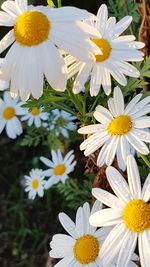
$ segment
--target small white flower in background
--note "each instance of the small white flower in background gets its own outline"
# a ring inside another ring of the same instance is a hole
[[[86,63],[77,61],[72,65],[70,64],[76,61],[73,57],[67,56],[66,62],[67,66],[71,65],[68,70],[68,74],[69,78],[75,74],[75,73],[79,72],[75,80],[73,90],[75,94],[80,92],[84,86],[85,83],[91,75],[90,84],[90,92],[91,96],[96,96],[99,92],[102,85],[105,94],[108,95],[111,93],[111,76],[120,84],[124,87],[127,83],[125,76],[126,75],[133,77],[139,77],[140,73],[135,67],[127,62],[136,61],[142,61],[144,54],[140,51],[136,50],[144,47],[144,43],[135,41],[135,37],[132,35],[124,35],[118,36],[124,32],[130,24],[132,20],[132,16],[126,16],[116,23],[116,18],[111,16],[108,20],[108,11],[107,7],[104,3],[103,5],[101,5],[97,14],[97,21],[93,22],[93,26],[100,32],[101,38],[91,40],[99,47],[103,54],[101,55],[95,55],[94,60],[90,62]]]
[[[140,101],[142,94],[137,95],[130,101],[126,107],[124,105],[124,101],[122,93],[119,87],[115,87],[113,97],[108,100],[108,104],[109,110],[100,105],[98,105],[94,114],[94,118],[100,123],[97,124],[86,126],[78,130],[79,133],[84,134],[90,134],[90,136],[80,145],[80,149],[84,151],[85,156],[88,156],[93,153],[101,147],[97,160],[97,166],[103,166],[104,164],[111,165],[116,155],[118,164],[120,169],[125,170],[126,168],[126,160],[128,155],[136,151],[142,154],[149,154],[149,147],[144,143],[150,143],[150,132],[146,130],[150,127],[150,116],[145,115],[150,112],[150,96],[146,97]]]
[[[24,102],[20,102],[18,98],[14,99],[11,97],[9,92],[7,91],[6,90],[3,94],[3,99],[0,98],[0,133],[5,129],[7,134],[9,138],[15,139],[17,136],[21,135],[23,131],[21,123],[18,117],[17,116],[22,114],[23,108],[21,107],[23,103]]]
[[[28,198],[33,200],[33,198],[34,200],[37,194],[39,197],[43,197],[44,193],[44,188],[46,181],[43,179],[45,178],[43,172],[43,170],[39,169],[32,169],[29,174],[29,176],[25,175],[24,178],[25,179],[24,184],[25,188],[25,192],[28,192]]]
[[[141,265],[143,267],[149,267],[150,261],[150,207],[149,203],[150,199],[150,173],[148,176],[143,186],[143,189],[141,189],[141,181],[139,173],[137,164],[133,156],[129,155],[127,159],[127,164],[128,184],[122,175],[113,167],[107,167],[106,172],[107,178],[116,196],[104,190],[95,187],[92,191],[93,195],[100,201],[109,207],[97,212],[90,217],[90,221],[91,225],[100,227],[103,226],[114,226],[114,227],[106,239],[101,249],[101,254],[100,256],[104,263],[104,266],[111,266],[109,265],[117,255],[119,253],[117,261],[117,267],[127,267],[132,255],[135,250],[138,240],[138,247]]]
[[[33,124],[38,128],[42,125],[42,121],[44,121],[48,119],[49,114],[47,112],[43,112],[43,108],[42,107],[38,108],[39,107],[35,107],[31,108],[31,110],[27,108],[24,109],[24,114],[21,115],[25,115],[21,118],[21,121],[26,121],[27,119],[28,123],[27,121],[28,126],[32,126]]]
[[[47,6],[36,6],[28,5],[26,0],[16,0],[14,1],[6,1],[2,4],[0,14],[0,26],[9,26],[13,27],[1,41],[0,44],[0,54],[12,44],[5,58],[6,60],[1,69],[0,78],[2,80],[11,81],[10,86],[10,90],[12,94],[17,96],[19,94],[22,100],[27,100],[31,93],[36,100],[42,95],[43,89],[43,81],[44,75],[51,86],[58,91],[65,91],[67,80],[67,72],[64,60],[58,48],[62,49],[81,60],[90,61],[96,51],[99,54],[100,50],[89,38],[99,38],[99,34],[97,30],[91,26],[83,22],[84,19],[88,19],[95,18],[95,16],[85,10],[83,10],[73,7],[54,8]]]
[[[76,126],[74,122],[77,118],[69,113],[65,111],[56,109],[52,111],[51,116],[52,114],[52,119],[50,123],[50,125],[48,129],[51,130],[55,129],[56,130],[56,134],[58,137],[61,133],[64,137],[64,138],[68,138],[69,136],[69,131],[75,131],[77,127]]]
[[[65,230],[70,234],[70,236],[65,234],[58,234],[54,235],[50,244],[51,249],[50,253],[50,257],[55,258],[64,258],[58,262],[54,267],[75,267],[73,266],[79,267],[83,266],[88,267],[96,267],[98,266],[105,267],[100,259],[98,255],[101,253],[101,247],[105,239],[109,233],[111,229],[110,227],[101,228],[97,230],[97,229],[89,224],[89,217],[95,212],[101,209],[101,205],[99,201],[96,201],[93,206],[91,212],[90,207],[88,203],[84,203],[83,207],[79,207],[76,214],[76,218],[75,223],[64,213],[59,213],[59,218],[60,222]],[[129,262],[128,267],[134,267],[138,266],[131,261],[131,265]],[[117,265],[114,263],[108,266],[110,267],[114,267]],[[137,259],[136,255],[132,256]]]
[[[40,160],[50,169],[48,169],[42,172],[46,177],[50,177],[47,181],[46,185],[45,186],[46,189],[50,188],[52,185],[56,184],[60,181],[64,183],[69,178],[68,174],[74,171],[74,168],[76,164],[76,161],[74,161],[75,155],[74,157],[73,150],[69,151],[63,158],[61,151],[60,153],[60,150],[56,151],[51,150],[52,157],[52,161],[44,157],[40,157]]]

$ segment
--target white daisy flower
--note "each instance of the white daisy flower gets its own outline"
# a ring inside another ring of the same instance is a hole
[[[106,239],[101,249],[100,257],[104,262],[106,267],[111,265],[109,265],[118,252],[119,252],[117,263],[117,267],[125,267],[127,266],[133,252],[134,252],[138,239],[138,246],[141,264],[142,267],[149,267],[150,261],[150,206],[148,203],[150,199],[150,173],[148,176],[143,186],[143,189],[141,189],[141,182],[138,169],[137,164],[133,156],[130,154],[127,158],[127,164],[128,184],[119,172],[115,168],[110,166],[106,170],[106,174],[109,182],[116,196],[104,190],[96,188],[92,190],[93,195],[100,201],[110,208],[108,208],[97,212],[90,217],[90,221],[91,225],[96,226],[102,226],[115,225],[115,226]]]
[[[18,101],[19,100],[18,98],[14,99],[11,97],[9,92],[7,91],[5,91],[3,95],[3,101],[0,97],[0,134],[4,129],[5,127],[6,131],[6,132],[9,138],[15,139],[17,136],[21,135],[23,131],[21,123],[18,117],[17,116],[22,114],[23,108],[21,107],[23,103]]]
[[[74,157],[73,150],[72,150],[67,153],[63,159],[63,157],[60,151],[61,150],[55,151],[52,150],[51,152],[52,156],[52,161],[44,157],[40,157],[40,159],[45,165],[49,167],[50,168],[42,172],[46,177],[50,177],[47,182],[45,186],[46,189],[50,188],[52,185],[56,184],[60,181],[64,183],[69,178],[68,174],[74,171],[74,168],[76,164],[76,161],[73,161],[75,156]]]
[[[73,75],[79,71],[74,83],[73,92],[76,94],[80,92],[84,86],[85,83],[91,75],[90,84],[90,92],[91,96],[96,96],[99,92],[102,85],[105,94],[108,95],[111,93],[111,76],[120,84],[124,87],[127,83],[125,76],[126,75],[133,77],[139,77],[140,73],[135,67],[127,61],[142,61],[144,54],[140,51],[136,50],[144,47],[144,43],[135,41],[135,37],[132,35],[124,35],[118,36],[124,32],[130,24],[132,20],[132,16],[126,16],[116,23],[116,18],[112,17],[108,18],[108,11],[107,6],[104,4],[100,6],[97,15],[97,21],[92,24],[100,33],[102,37],[97,39],[95,38],[91,40],[99,47],[103,54],[99,55],[95,55],[93,61],[86,63],[77,61],[75,64],[71,65],[68,71],[69,78]],[[70,58],[70,64],[76,59]],[[69,61],[69,56],[66,60]]]
[[[44,179],[45,178],[43,172],[43,170],[39,169],[32,169],[29,174],[29,176],[25,175],[24,177],[25,179],[24,183],[25,187],[25,192],[28,192],[28,195],[29,199],[35,199],[36,195],[40,196],[38,197],[43,197],[44,193],[44,186],[46,182]]]
[[[25,115],[21,118],[22,121],[26,121],[27,119],[28,123],[27,121],[28,126],[32,126],[33,124],[38,128],[42,125],[42,121],[44,121],[48,119],[48,115],[50,115],[46,112],[43,112],[43,108],[42,107],[38,108],[39,107],[33,107],[31,110],[27,108],[24,109],[24,114],[21,115]]]
[[[129,103],[125,108],[124,101],[122,93],[119,87],[114,88],[114,93],[113,98],[108,99],[108,104],[109,110],[100,105],[98,105],[94,114],[94,118],[100,123],[97,124],[86,126],[78,130],[79,133],[84,134],[90,134],[90,136],[81,144],[80,149],[84,151],[85,156],[88,156],[97,150],[102,147],[97,160],[97,165],[101,166],[104,164],[111,165],[116,154],[118,163],[120,169],[125,170],[126,166],[126,161],[127,155],[131,154],[134,148],[138,152],[142,154],[149,154],[149,150],[145,143],[150,143],[150,132],[147,130],[150,125],[150,116],[145,116],[150,110],[150,97],[148,96],[141,100],[142,94],[136,95]]]
[[[76,126],[74,122],[77,118],[69,113],[63,110],[60,110],[56,109],[52,111],[52,121],[50,123],[49,130],[51,130],[55,129],[56,130],[56,134],[58,137],[61,133],[64,137],[64,138],[68,138],[69,136],[69,131],[75,131],[77,127]]]
[[[0,42],[0,53],[10,46],[12,44],[5,58],[6,60],[1,70],[0,79],[8,81],[11,81],[10,89],[13,94],[18,95],[19,93],[23,100],[27,100],[31,93],[36,100],[42,95],[43,87],[43,77],[45,76],[50,84],[55,90],[64,91],[66,87],[67,75],[64,60],[57,48],[61,48],[70,54],[85,61],[91,60],[92,54],[95,50],[100,51],[99,48],[88,38],[99,36],[97,30],[92,27],[87,25],[82,21],[77,21],[80,20],[89,19],[95,16],[87,12],[87,11],[72,7],[53,8],[48,6],[32,6],[27,4],[27,0],[16,0],[14,1],[5,1],[1,7],[3,11],[0,11],[0,26],[12,26],[13,28]]]
[[[51,249],[50,253],[50,257],[55,258],[64,258],[58,262],[54,267],[79,267],[83,266],[88,267],[96,267],[98,266],[103,267],[102,262],[98,256],[101,252],[101,247],[104,241],[111,229],[110,227],[102,228],[98,230],[94,227],[89,224],[89,217],[95,212],[99,209],[101,209],[101,205],[99,201],[96,201],[93,206],[92,210],[90,212],[90,207],[88,203],[84,203],[83,207],[79,207],[76,214],[76,220],[75,224],[65,213],[59,213],[59,219],[64,229],[71,235],[59,234],[54,235],[50,244]],[[128,267],[134,267],[138,266],[131,261],[131,265],[129,262]],[[117,265],[114,263],[108,266],[110,267],[114,267]]]

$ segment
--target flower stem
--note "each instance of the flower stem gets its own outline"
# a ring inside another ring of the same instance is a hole
[[[145,155],[144,155],[140,153],[141,154],[139,154],[142,159],[146,164],[150,169],[150,162]]]
[[[62,7],[62,3],[61,0],[57,0],[57,4],[58,8]]]

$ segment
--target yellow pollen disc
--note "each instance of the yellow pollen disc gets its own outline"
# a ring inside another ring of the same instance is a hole
[[[31,111],[31,114],[34,116],[39,115],[40,111],[40,109],[36,107],[33,107]]]
[[[51,26],[50,22],[47,17],[47,16],[42,13],[38,11],[27,11],[20,15],[16,21],[14,27],[14,34],[16,41],[20,43],[21,45],[30,46],[34,46],[39,44],[47,40]]]
[[[78,239],[77,240],[75,244],[73,249],[74,253],[74,255],[77,261],[81,264],[87,264],[94,261],[97,257],[99,253],[99,243],[97,239],[93,236],[88,234],[83,236]]]
[[[117,135],[118,136],[124,135],[128,133],[131,129],[132,127],[132,123],[131,118],[127,115],[121,115],[113,119],[109,125],[108,126],[108,131],[110,135],[115,136]]]
[[[127,204],[124,209],[123,214],[123,219],[125,224],[128,229],[134,232],[141,233],[146,230],[150,228],[150,205],[149,205],[145,202],[143,200],[139,200],[135,199],[137,200],[132,200],[129,202]]]
[[[3,116],[5,120],[9,120],[13,118],[15,114],[15,109],[11,107],[6,107],[8,108],[5,108],[3,112]]]
[[[112,49],[110,43],[106,40],[102,38],[100,39],[90,39],[99,47],[103,54],[101,55],[96,55],[95,54],[96,62],[101,62],[106,60],[110,55]]]
[[[32,187],[33,189],[37,189],[39,186],[39,181],[37,179],[33,179],[35,180],[32,180]]]
[[[61,164],[57,165],[54,169],[54,174],[56,175],[60,175],[64,174],[64,173],[66,169],[65,165],[64,164]]]

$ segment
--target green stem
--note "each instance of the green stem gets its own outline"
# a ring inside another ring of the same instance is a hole
[[[150,162],[145,155],[144,155],[140,153],[141,154],[139,154],[142,159],[146,164],[150,169]]]
[[[61,0],[57,0],[57,4],[58,8],[62,7],[62,3]]]

